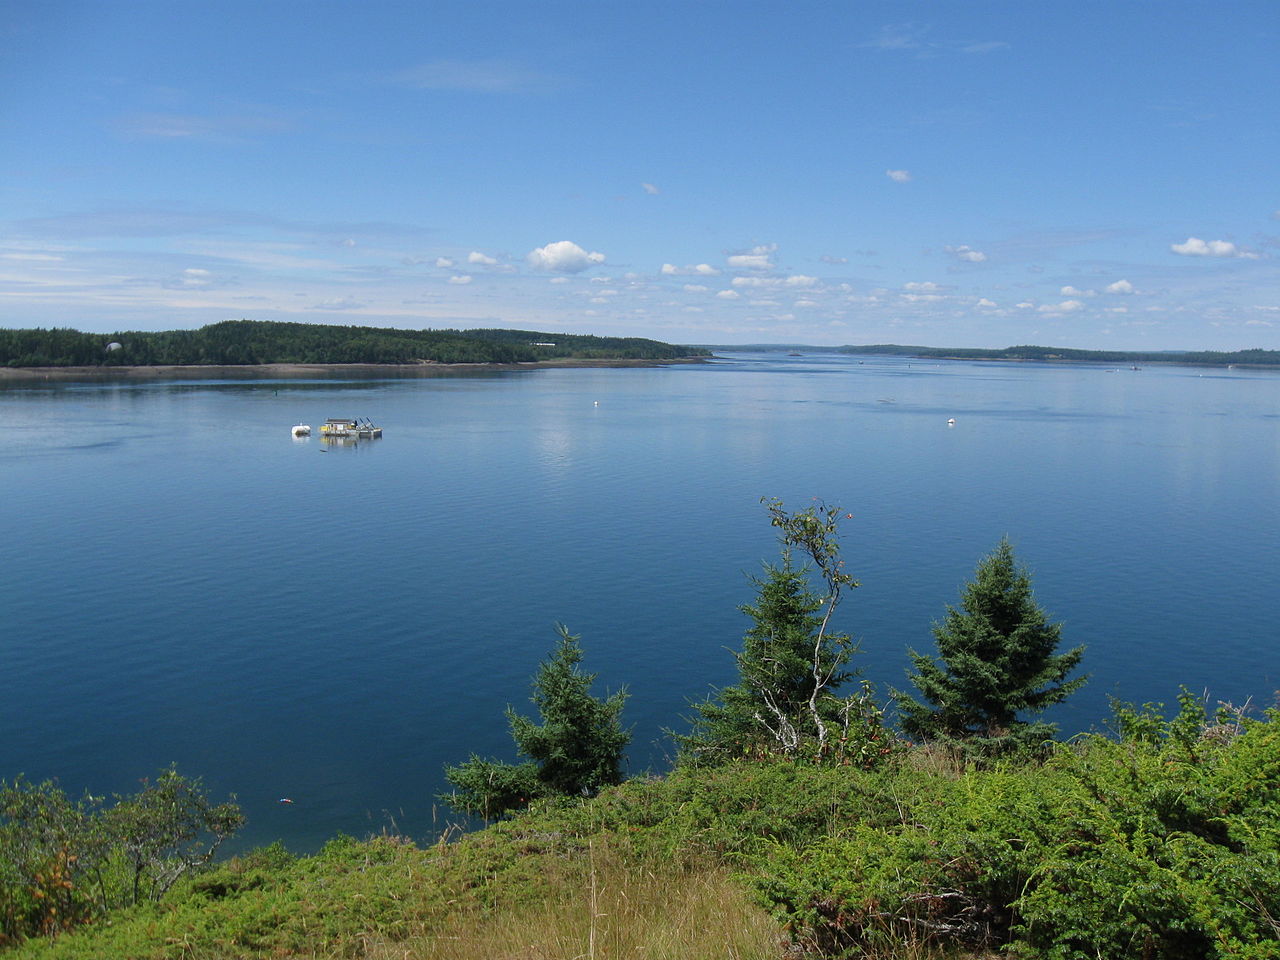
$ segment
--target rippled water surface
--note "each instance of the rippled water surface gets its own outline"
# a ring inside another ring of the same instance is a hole
[[[843,526],[846,560],[863,583],[842,609],[842,624],[862,640],[862,667],[877,684],[903,685],[906,646],[931,650],[930,628],[982,557],[1007,533],[1069,644],[1084,643],[1091,683],[1055,716],[1069,732],[1103,721],[1108,697],[1172,700],[1181,682],[1220,699],[1268,701],[1280,682],[1276,534],[1280,527],[1280,375],[1242,370],[913,362],[895,359],[741,354],[712,364],[645,369],[567,369],[443,379],[36,384],[0,388],[0,564],[6,583],[0,638],[0,776],[58,777],[70,791],[123,792],[172,761],[222,793],[235,790],[251,819],[246,840],[312,848],[339,830],[358,835],[392,825],[423,838],[444,826],[441,766],[474,752],[510,757],[502,708],[527,706],[528,678],[552,644],[556,620],[583,635],[588,664],[606,688],[629,685],[633,771],[666,764],[665,728],[683,729],[688,700],[732,679],[732,657],[746,623],[736,607],[752,598],[746,577],[777,552],[759,498],[777,495],[796,508],[818,497],[855,515]],[[289,426],[336,416],[367,416],[385,427],[385,438],[341,449],[289,438]]]

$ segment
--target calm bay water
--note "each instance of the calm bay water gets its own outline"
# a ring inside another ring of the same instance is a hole
[[[778,496],[795,509],[818,497],[855,515],[843,525],[846,562],[863,583],[842,608],[840,624],[861,639],[865,674],[878,684],[904,685],[905,647],[932,650],[930,629],[979,561],[1007,533],[1069,644],[1085,643],[1090,685],[1053,716],[1070,732],[1103,722],[1108,698],[1172,701],[1180,683],[1219,699],[1269,704],[1279,684],[1280,374],[1243,370],[914,362],[896,359],[740,354],[710,364],[647,369],[566,369],[430,379],[44,384],[0,387],[0,565],[6,579],[0,636],[0,777],[58,778],[69,791],[124,792],[172,761],[220,794],[235,791],[250,818],[246,843],[281,839],[303,851],[339,831],[360,835],[392,825],[422,839],[445,827],[441,766],[475,753],[512,758],[502,708],[528,709],[528,678],[552,645],[556,620],[582,635],[588,664],[608,689],[630,686],[631,770],[661,769],[670,751],[662,729],[684,729],[687,701],[733,679],[731,653],[747,624],[736,608],[753,596],[746,577],[777,552],[759,497]],[[384,439],[341,449],[289,438],[290,425],[365,415],[386,428]]]

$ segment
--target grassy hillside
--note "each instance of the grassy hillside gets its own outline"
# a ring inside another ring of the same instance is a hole
[[[1021,957],[1263,958],[1280,956],[1280,714],[1247,721],[1229,710],[1214,718],[1186,695],[1172,719],[1153,707],[1119,709],[1113,737],[1093,736],[1057,748],[1048,760],[966,768],[944,752],[903,745],[872,769],[788,761],[742,761],[709,768],[679,768],[666,778],[633,780],[591,799],[550,802],[479,832],[418,847],[402,838],[336,839],[313,857],[295,858],[277,846],[237,858],[185,882],[162,901],[115,914],[54,941],[30,941],[9,953],[13,959],[355,957],[390,959],[640,957],[713,958],[994,956],[999,948]]]

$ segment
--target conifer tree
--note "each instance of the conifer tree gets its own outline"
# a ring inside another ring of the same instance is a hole
[[[524,806],[536,798],[555,795],[592,796],[605,786],[622,782],[622,757],[631,735],[621,727],[620,716],[627,697],[625,688],[602,700],[591,695],[590,689],[597,675],[584,673],[578,668],[583,656],[577,635],[571,635],[563,624],[557,624],[558,642],[555,651],[539,667],[532,683],[532,701],[540,713],[540,724],[507,708],[506,717],[519,754],[530,759],[516,765],[473,755],[465,763],[444,768],[446,779],[454,786],[454,792],[441,797],[457,811],[494,820]]]
[[[905,735],[925,741],[963,741],[978,753],[997,753],[1042,742],[1055,734],[1056,725],[1022,719],[1020,715],[1035,714],[1061,701],[1087,681],[1087,676],[1066,679],[1081,661],[1083,645],[1062,654],[1054,654],[1061,640],[1061,624],[1052,623],[1033,597],[1029,575],[1015,563],[1012,547],[1004,537],[995,551],[979,563],[973,580],[964,587],[959,608],[948,606],[945,619],[933,627],[938,653],[937,659],[909,651],[916,672],[907,674],[923,701],[903,692],[893,693]]]
[[[721,690],[715,698],[696,705],[693,732],[676,738],[685,761],[714,763],[746,756],[811,754],[821,758],[848,757],[851,729],[859,750],[869,740],[880,736],[879,711],[872,707],[867,689],[852,697],[840,698],[833,692],[857,674],[847,667],[856,647],[848,634],[831,629],[831,618],[845,591],[859,584],[843,570],[837,532],[839,510],[820,505],[789,514],[778,499],[765,499],[772,525],[780,531],[781,563],[764,565],[764,576],[750,578],[757,591],[756,601],[739,608],[753,621],[736,656],[739,682]],[[806,564],[798,568],[792,560],[794,550],[801,554]]]

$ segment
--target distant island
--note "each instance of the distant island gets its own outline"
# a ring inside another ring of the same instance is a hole
[[[885,355],[915,357],[923,359],[972,359],[1028,361],[1063,361],[1113,363],[1170,363],[1219,366],[1239,365],[1280,367],[1280,351],[1253,349],[1232,352],[1200,351],[1115,351],[1087,350],[1029,345],[1013,346],[1001,349],[967,348],[942,348],[881,344],[858,346],[841,346],[835,352],[857,355]]]
[[[532,363],[550,361],[668,361],[711,356],[708,350],[640,338],[620,338],[506,329],[438,330],[411,330],[285,322],[240,320],[220,322],[192,330],[115,332],[109,334],[87,333],[68,328],[0,329],[0,368],[75,367],[240,366],[278,364],[367,364],[384,365]]]

